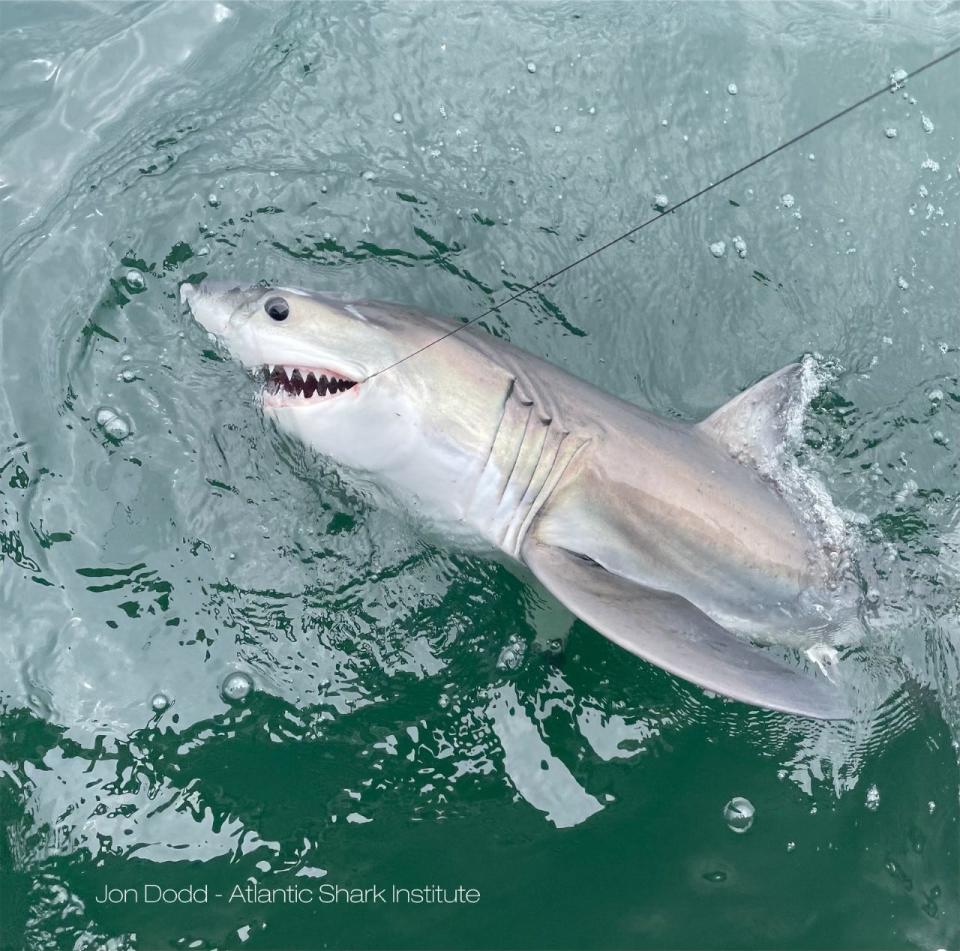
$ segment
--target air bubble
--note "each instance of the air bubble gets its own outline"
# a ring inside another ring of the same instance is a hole
[[[723,811],[724,818],[730,830],[740,835],[747,832],[753,824],[755,812],[753,804],[744,797],[735,797],[726,804]]]
[[[235,671],[228,675],[221,684],[220,692],[223,699],[228,702],[239,702],[245,699],[253,688],[253,681],[249,674],[239,671]]]
[[[166,694],[159,692],[152,697],[150,703],[152,709],[157,713],[163,713],[170,705],[170,701]]]
[[[498,669],[505,670],[513,670],[520,666],[524,653],[524,646],[517,636],[513,634],[501,652],[498,659],[497,664]]]
[[[129,425],[123,418],[118,416],[107,423],[104,428],[108,435],[119,441],[125,438],[129,435],[130,431]]]
[[[130,433],[130,426],[128,422],[113,409],[109,407],[103,407],[97,413],[96,418],[96,422],[99,427],[103,429],[105,433],[113,439],[119,441],[127,437]]]
[[[145,280],[142,274],[136,270],[129,270],[125,276],[125,281],[129,288],[136,291],[144,289],[145,285]]]
[[[397,111],[398,112],[394,112],[392,118],[395,123],[402,123],[403,117],[401,112]]]
[[[726,245],[724,241],[720,240],[709,245],[709,249],[712,255],[716,258],[720,258],[724,256],[726,249]]]
[[[879,808],[880,800],[880,794],[877,786],[874,784],[869,787],[866,794],[865,804],[868,809],[875,812]]]

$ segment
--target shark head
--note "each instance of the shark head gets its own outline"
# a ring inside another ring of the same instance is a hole
[[[406,482],[430,481],[433,471],[458,468],[464,425],[463,403],[457,383],[457,347],[445,348],[444,359],[435,359],[431,352],[408,362],[405,358],[449,331],[450,326],[436,317],[388,304],[290,288],[205,281],[199,285],[183,284],[180,289],[181,301],[188,304],[195,319],[252,374],[259,385],[263,411],[279,428],[335,460],[362,471],[404,475]]]
[[[367,319],[346,309],[351,306],[332,296],[312,294],[287,288],[233,285],[226,282],[205,282],[199,285],[183,284],[180,290],[181,301],[189,304],[193,317],[248,369],[262,376],[265,408],[315,412],[332,407],[334,397],[353,388],[372,373],[380,359],[388,352],[389,335],[370,329]]]

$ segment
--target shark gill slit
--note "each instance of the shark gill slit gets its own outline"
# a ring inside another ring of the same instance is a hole
[[[521,367],[508,365],[518,384],[510,390],[512,398],[530,409],[513,469],[503,485],[501,500],[506,500],[506,505],[498,504],[494,520],[498,528],[498,540],[502,547],[517,554],[528,527],[559,481],[566,463],[557,471],[557,465],[568,432],[555,424],[556,412],[548,393],[546,397],[523,372]],[[530,394],[529,398],[521,388],[521,384]]]
[[[518,550],[523,537],[517,538],[519,527],[526,521],[526,516],[545,482],[556,459],[556,454],[562,442],[562,433],[554,446],[550,447],[551,437],[556,435],[557,431],[551,428],[551,422],[538,417],[539,426],[537,432],[539,437],[536,458],[530,469],[530,473],[513,514],[500,539],[501,544],[506,546],[508,537],[514,549]]]
[[[536,468],[525,493],[517,509],[517,516],[510,535],[511,541],[518,550],[522,541],[525,527],[530,517],[531,513],[535,514],[546,500],[555,482],[551,477],[556,467],[567,433],[547,426],[545,433],[544,445]]]
[[[503,424],[508,405],[516,383],[516,377],[511,377],[508,384],[502,399],[499,420],[488,450],[488,452],[483,464],[480,468],[480,473],[472,494],[475,495],[479,486],[479,482],[490,463],[499,434]]]
[[[525,404],[521,401],[521,406],[525,405],[526,413],[522,428],[520,428],[511,466],[503,481],[497,502],[497,510],[502,505],[506,494],[517,468],[529,430],[531,422],[535,417],[535,409],[532,402]]]
[[[521,430],[518,438],[522,439],[523,428],[517,414],[527,409],[526,402],[518,395],[515,377],[511,377],[504,390],[497,426],[491,438],[487,454],[483,463],[479,468],[467,506],[467,512],[473,512],[483,520],[496,522],[504,489],[503,479],[505,466],[500,463],[506,453],[513,457],[512,443],[517,437],[517,429]]]
[[[536,399],[528,397],[519,386],[517,377],[512,377],[505,390],[497,426],[493,434],[487,454],[477,476],[467,509],[490,523],[501,544],[506,538],[515,536],[551,474],[562,441],[551,418],[543,413]]]
[[[505,500],[498,508],[498,541],[502,546],[523,519],[547,472],[554,457],[545,458],[544,453],[551,431],[550,421],[542,417],[534,407],[529,416],[515,466],[508,483],[503,484]],[[536,487],[531,494],[531,485]]]
[[[552,420],[545,420],[543,449],[547,449],[547,438],[556,433],[556,444],[545,453],[541,451],[538,462],[524,495],[517,507],[515,516],[503,537],[503,544],[518,557],[520,548],[533,522],[546,502],[550,497],[569,466],[580,452],[590,443],[589,439],[570,438],[570,432],[552,426]]]

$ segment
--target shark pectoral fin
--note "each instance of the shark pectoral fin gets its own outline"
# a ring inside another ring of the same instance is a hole
[[[775,660],[768,653],[738,638],[681,597],[640,585],[606,570],[596,562],[528,537],[522,548],[523,559],[541,583],[573,613],[618,645],[674,674],[710,690],[750,704],[821,719],[845,719],[853,715],[841,692],[825,679],[818,680]]]
[[[717,442],[736,458],[745,458],[761,466],[772,461],[783,444],[790,421],[790,409],[793,405],[802,408],[802,385],[803,365],[791,364],[766,377],[729,401],[697,425],[697,429]]]

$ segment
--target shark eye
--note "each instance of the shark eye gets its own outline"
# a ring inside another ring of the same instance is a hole
[[[272,297],[265,302],[264,309],[268,316],[277,321],[283,321],[289,316],[289,306],[286,300],[281,297]]]

